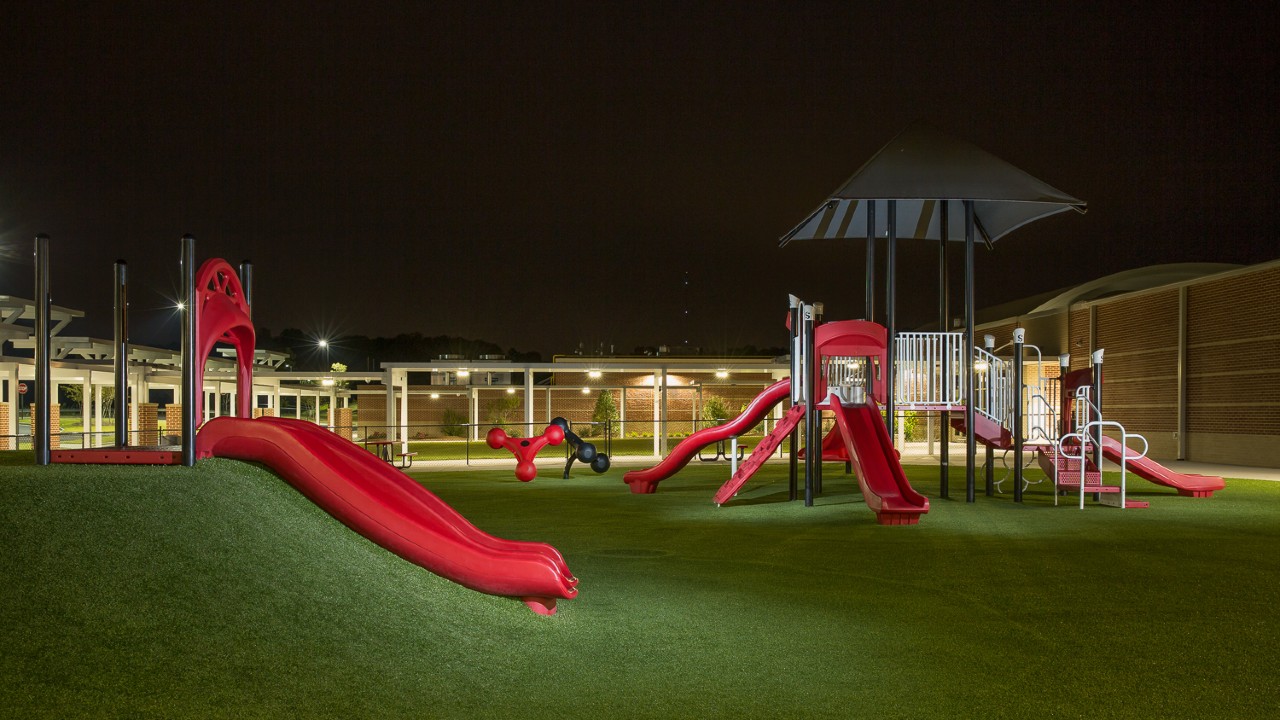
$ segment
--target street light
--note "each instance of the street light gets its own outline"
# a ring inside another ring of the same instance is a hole
[[[324,353],[324,370],[328,371],[331,367],[329,363],[329,342],[325,339],[318,339],[318,346]]]

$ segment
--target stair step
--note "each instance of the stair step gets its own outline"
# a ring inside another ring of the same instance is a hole
[[[805,406],[797,404],[792,406],[783,417],[775,425],[773,429],[756,447],[748,458],[740,464],[734,475],[719,489],[714,498],[715,505],[720,505],[732,498],[746,481],[768,460],[804,416]]]

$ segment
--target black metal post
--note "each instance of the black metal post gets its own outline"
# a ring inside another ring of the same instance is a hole
[[[876,256],[876,200],[867,200],[867,237],[866,260],[866,299],[865,303],[866,319],[871,322],[875,322],[875,299],[876,285],[875,278]]]
[[[1068,410],[1072,403],[1066,387],[1066,378],[1070,370],[1070,353],[1059,354],[1060,371],[1059,380],[1059,418],[1058,437],[1060,438],[1072,432],[1071,421]]]
[[[1013,477],[1014,483],[1014,500],[1019,503],[1023,501],[1023,416],[1024,412],[1023,401],[1023,361],[1025,329],[1017,327],[1013,332],[1013,419],[1012,426],[1015,464]]]
[[[49,235],[40,234],[35,237],[34,255],[35,259],[35,379],[35,412],[31,420],[35,461],[37,465],[48,465],[51,461],[51,395],[50,319],[49,262]]]
[[[984,443],[985,454],[984,491],[986,496],[990,497],[994,495],[994,446],[990,443]],[[986,394],[986,406],[989,412],[995,411],[994,398],[994,374],[996,368],[992,367],[988,360],[987,371]],[[984,349],[994,357],[994,335],[984,335]]]
[[[113,404],[115,417],[115,447],[123,448],[129,445],[130,419],[128,409],[128,367],[129,351],[128,332],[127,265],[122,259],[115,262],[115,296],[114,349],[114,375],[115,391]]]
[[[181,337],[182,367],[182,421],[181,444],[182,464],[189,467],[195,464],[195,442],[196,428],[199,417],[197,406],[196,381],[197,373],[203,373],[204,358],[196,358],[198,318],[195,277],[195,238],[188,233],[181,238],[181,268],[183,305]]]
[[[815,393],[814,380],[816,376],[814,357],[814,326],[813,305],[804,304],[802,309],[803,317],[802,327],[804,350],[804,359],[802,367],[802,374],[805,380],[804,391],[806,435],[805,446],[805,507],[812,506],[814,497],[814,476],[813,465],[817,458],[819,441],[818,436],[818,414],[815,409]]]
[[[939,277],[939,333],[949,332],[949,282],[948,259],[949,225],[949,200],[942,200],[940,210]],[[945,499],[949,497],[949,412],[943,409],[940,413],[940,496]],[[940,357],[939,381],[942,386],[943,398],[950,396],[949,389],[951,370],[949,357]]]
[[[244,299],[247,305],[252,309],[252,275],[253,269],[252,262],[246,259],[241,262],[238,269],[240,281],[244,295]]]
[[[975,502],[976,488],[975,466],[976,460],[976,437],[974,433],[975,416],[973,403],[976,390],[974,367],[974,354],[975,294],[974,279],[975,225],[974,204],[972,200],[964,200],[965,220],[965,319],[964,368],[966,387],[965,400],[966,454],[966,502]]]
[[[815,408],[814,420],[815,424],[815,437],[817,441],[813,451],[814,491],[816,495],[821,495],[823,491],[822,425],[822,413]],[[809,375],[816,393],[817,378],[822,371],[820,360],[816,357],[816,327],[822,324],[824,315],[824,304],[816,301],[813,305],[813,330],[811,330],[810,347],[815,350],[807,355],[814,371]],[[826,399],[814,397],[815,401]],[[812,403],[809,407],[815,407]]]
[[[800,341],[802,325],[801,301],[793,295],[789,296],[790,328],[789,334],[791,393],[791,404],[796,405],[803,401],[801,394],[803,384],[801,372],[801,355],[804,350]],[[790,431],[789,456],[789,500],[793,501],[798,498],[798,458],[800,433],[798,424]]]
[[[886,416],[887,428],[891,445],[896,441],[896,427],[895,386],[896,378],[895,367],[896,361],[894,340],[896,329],[896,288],[895,284],[896,272],[896,243],[897,237],[896,222],[897,216],[895,199],[887,201],[888,215],[887,220],[888,224],[886,284],[886,401]]]

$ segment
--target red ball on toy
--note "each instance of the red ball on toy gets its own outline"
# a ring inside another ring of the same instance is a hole
[[[543,434],[548,440],[551,445],[559,445],[565,438],[565,433],[563,428],[558,425],[551,425],[546,428]]]
[[[496,427],[490,430],[486,435],[486,444],[493,449],[498,449],[502,447],[506,441],[508,436],[502,428]]]
[[[518,480],[522,482],[528,482],[534,479],[537,474],[537,466],[532,462],[522,462],[518,463],[515,475]]]

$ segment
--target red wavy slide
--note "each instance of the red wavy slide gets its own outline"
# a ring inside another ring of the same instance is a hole
[[[739,416],[725,424],[702,429],[684,438],[661,462],[650,468],[626,472],[624,479],[634,494],[647,494],[654,493],[659,482],[677,473],[687,465],[700,449],[712,444],[741,434],[761,422],[772,407],[790,395],[790,378],[779,381],[768,387],[755,398]]]
[[[849,456],[853,462],[865,502],[876,513],[878,525],[918,524],[920,515],[929,512],[929,500],[911,487],[901,466],[878,407],[874,400],[868,397],[865,405],[843,406],[833,398],[829,409],[834,414]]]
[[[1211,497],[1214,492],[1225,488],[1225,480],[1221,477],[1178,473],[1148,458],[1137,458],[1129,457],[1126,462],[1127,470],[1151,482],[1178,490],[1179,495],[1193,497]],[[1116,463],[1121,463],[1123,450],[1121,442],[1104,434],[1102,441],[1102,450],[1106,458]]]
[[[197,435],[198,457],[222,457],[263,463],[343,524],[390,551],[449,580],[483,593],[518,598],[537,614],[555,614],[557,599],[573,599],[577,582],[557,549],[544,543],[505,540],[484,533],[432,493],[395,468],[351,442],[307,421],[265,417],[254,420],[221,416],[206,423]]]

